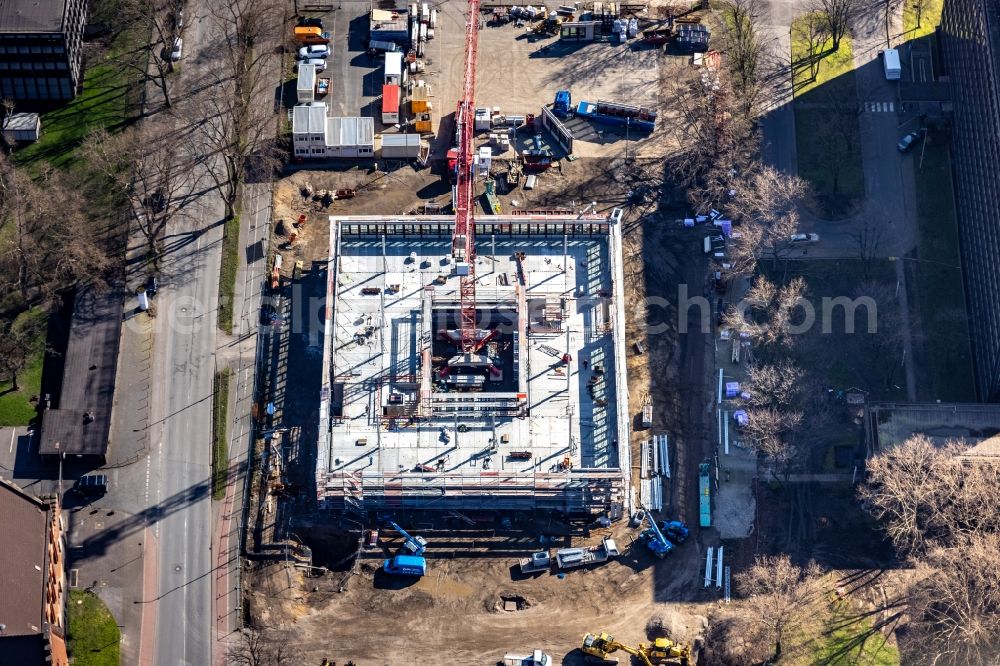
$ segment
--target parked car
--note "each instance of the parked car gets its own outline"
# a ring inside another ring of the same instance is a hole
[[[919,132],[914,131],[909,133],[902,138],[896,146],[900,153],[906,153],[918,142],[921,137]]]
[[[308,17],[306,18],[301,18],[298,23],[298,26],[303,27],[314,27],[322,29],[323,27],[323,22],[321,18]]]
[[[175,26],[177,30],[183,29],[184,25],[184,13],[182,9],[178,10],[174,17]]]
[[[183,46],[183,39],[179,37],[174,39],[172,48],[167,52],[165,54],[165,59],[172,62],[175,62],[181,59]]]
[[[312,58],[308,59],[299,61],[296,67],[301,64],[311,64],[316,66],[316,71],[321,72],[325,70],[326,66],[326,60],[319,58]]]
[[[815,243],[819,241],[819,235],[815,233],[801,233],[797,234],[793,234],[789,239],[790,244],[802,244]]]
[[[629,527],[637,528],[641,526],[645,520],[646,516],[645,510],[640,509],[633,513],[629,522]]]
[[[329,46],[324,44],[313,44],[315,45],[304,46],[299,49],[298,53],[298,57],[300,60],[304,60],[312,58],[325,58],[329,56],[330,52]]]
[[[145,291],[148,296],[152,297],[157,293],[158,289],[158,282],[155,275],[150,275],[147,279],[145,287]]]
[[[82,495],[88,496],[101,495],[107,493],[108,487],[107,476],[103,474],[90,474],[82,476],[78,479],[74,486],[75,490]]]

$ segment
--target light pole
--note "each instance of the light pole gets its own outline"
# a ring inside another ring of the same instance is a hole
[[[955,269],[961,271],[961,266],[938,261],[934,260],[911,257],[904,257],[890,256],[886,258],[891,262],[898,261],[911,261],[921,263],[926,263],[939,265]]]

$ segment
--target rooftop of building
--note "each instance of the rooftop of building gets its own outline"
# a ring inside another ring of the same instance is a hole
[[[66,0],[1,0],[0,5],[0,33],[59,32],[62,28],[63,18],[66,4]]]
[[[917,434],[923,435],[940,445],[952,440],[960,440],[972,445],[984,443],[983,447],[976,449],[975,455],[988,455],[997,449],[997,436],[1000,432],[1000,405],[980,403],[971,404],[955,403],[919,403],[907,404],[885,403],[873,403],[869,406],[873,427],[873,451],[878,452],[898,445]]]
[[[328,334],[331,425],[320,458],[320,473],[420,473],[475,477],[492,473],[525,475],[590,470],[616,470],[623,464],[619,441],[626,443],[623,382],[624,363],[619,363],[613,319],[617,302],[611,244],[607,233],[573,235],[478,234],[476,259],[478,328],[491,332],[480,367],[463,367],[458,346],[447,332],[459,330],[459,278],[452,263],[450,233],[421,237],[418,222],[437,219],[447,230],[451,217],[402,219],[409,232],[390,236],[341,234],[330,279],[334,305]],[[503,225],[505,218],[489,218]]]
[[[42,414],[40,455],[78,455],[103,457],[106,453],[115,385],[123,300],[120,292],[113,290],[102,293],[89,289],[79,291],[75,299],[69,339],[63,359],[64,364],[61,393],[55,407]]]
[[[0,624],[6,625],[2,633],[6,637],[26,637],[42,634],[43,628],[44,581],[46,558],[46,530],[48,522],[48,505],[8,481],[0,480],[0,533],[3,537],[0,541],[0,570],[4,575],[4,589],[0,599]]]

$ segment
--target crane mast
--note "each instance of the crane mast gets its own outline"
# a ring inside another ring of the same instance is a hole
[[[460,318],[461,350],[465,355],[478,351],[476,317],[475,230],[473,215],[474,187],[473,158],[474,104],[478,34],[479,0],[468,0],[469,15],[466,26],[464,83],[463,92],[456,111],[456,131],[458,143],[455,206],[456,218],[452,241],[452,254],[460,280],[461,314]]]

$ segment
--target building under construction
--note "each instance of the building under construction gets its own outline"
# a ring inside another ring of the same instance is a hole
[[[332,217],[317,466],[317,497],[320,507],[337,510],[434,509],[556,510],[573,515],[621,512],[627,504],[630,471],[620,232],[617,216],[543,213],[492,217],[474,220],[476,249],[471,266],[454,258],[455,216]],[[474,326],[470,326],[468,275],[474,276]]]

